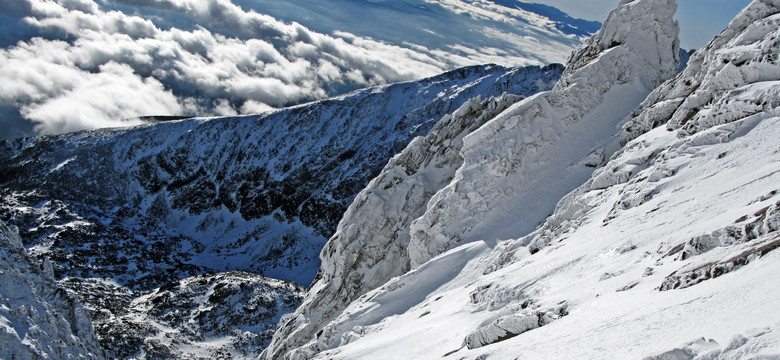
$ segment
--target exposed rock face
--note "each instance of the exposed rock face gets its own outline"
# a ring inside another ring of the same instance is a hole
[[[266,347],[281,317],[285,314],[292,312],[302,299],[304,289],[294,283],[271,279],[245,272],[232,272],[216,274],[200,275],[178,281],[138,296],[125,304],[123,309],[110,312],[99,309],[91,309],[97,313],[95,323],[103,337],[100,342],[107,347],[110,358],[226,359],[255,357]],[[101,318],[100,314],[108,315]]]
[[[620,134],[622,143],[628,143],[602,168],[598,169],[588,181],[566,197],[558,204],[555,212],[529,242],[530,247],[536,250],[550,243],[550,239],[564,232],[572,219],[591,209],[582,201],[588,192],[607,189],[618,185],[625,188],[620,202],[616,204],[609,216],[614,217],[621,212],[648,202],[660,191],[663,180],[675,175],[682,166],[683,159],[697,148],[729,141],[744,135],[760,123],[777,116],[780,105],[780,65],[777,60],[778,31],[780,4],[773,1],[754,1],[720,34],[703,49],[693,55],[684,71],[674,78],[655,89],[632,115],[627,118]],[[651,146],[648,141],[631,141],[653,129],[665,125],[668,131],[675,131],[679,140],[669,145],[657,140],[658,145]],[[770,200],[778,193],[773,189],[762,201]],[[653,169],[646,177],[638,176],[639,172]],[[737,233],[736,226],[731,226],[731,235]],[[725,244],[735,244],[743,241],[729,241]],[[763,226],[768,229],[773,226],[771,222]],[[729,155],[723,152],[718,158],[724,158]],[[739,65],[734,64],[734,59],[741,59]],[[749,238],[745,235],[729,237]],[[710,130],[704,134],[697,134],[705,130]]]
[[[98,344],[89,318],[77,300],[57,285],[53,278],[51,265],[48,261],[42,263],[28,255],[22,244],[17,229],[0,221],[0,358],[9,359],[104,359],[103,350]]]
[[[657,126],[665,124],[669,130],[681,129],[689,135],[714,126],[744,118],[750,115],[773,110],[780,106],[780,95],[777,91],[778,70],[777,51],[778,44],[776,28],[780,20],[775,15],[777,11],[777,3],[773,1],[754,1],[720,34],[701,50],[692,55],[686,68],[678,77],[679,81],[671,81],[656,89],[635,112],[634,117],[623,128],[622,138],[624,142],[634,138]],[[725,47],[729,51],[718,51]]]
[[[555,202],[587,179],[595,167],[618,148],[614,133],[621,120],[633,110],[651,90],[676,73],[679,61],[678,28],[672,17],[676,8],[674,1],[622,1],[618,9],[612,12],[601,30],[573,53],[562,78],[552,90],[521,101],[502,99],[464,106],[450,118],[443,119],[424,140],[413,142],[384,169],[355,200],[321,255],[323,262],[320,275],[293,318],[283,325],[264,354],[265,358],[308,358],[319,352],[336,347],[349,328],[348,310],[342,310],[361,295],[449,250],[469,242],[500,239],[529,232],[553,210]],[[594,153],[601,157],[593,162]]]

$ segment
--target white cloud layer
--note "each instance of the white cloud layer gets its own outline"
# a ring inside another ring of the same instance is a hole
[[[432,49],[416,44],[394,45],[337,31],[330,35],[313,31],[295,22],[287,23],[251,10],[246,11],[228,0],[15,0],[13,6],[0,5],[0,9],[16,17],[37,35],[0,51],[0,107],[15,108],[26,120],[34,122],[37,133],[50,134],[85,129],[136,124],[140,115],[228,115],[259,112],[329,96],[369,85],[422,78],[459,66],[499,59],[507,54],[500,49]],[[145,18],[127,8],[146,9]],[[565,51],[572,44],[556,44]],[[490,36],[513,36],[497,33]]]

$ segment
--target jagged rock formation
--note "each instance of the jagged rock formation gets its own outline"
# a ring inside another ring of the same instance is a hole
[[[477,240],[470,237],[472,232],[485,236],[486,229],[511,227],[512,231],[529,231],[551,211],[555,203],[541,204],[541,200],[553,197],[559,198],[585,180],[593,169],[585,163],[589,154],[598,151],[603,155],[616,126],[656,86],[676,72],[678,60],[677,24],[671,19],[676,6],[668,2],[641,2],[612,12],[601,30],[573,53],[562,78],[552,91],[539,94],[504,110],[508,105],[465,106],[456,113],[461,119],[444,118],[423,143],[414,143],[392,161],[351,206],[336,233],[322,252],[321,278],[313,285],[296,317],[282,327],[266,356],[276,358],[307,342],[352,300],[389,280],[460,244]],[[318,339],[294,356],[303,358],[334,345],[332,337]],[[617,101],[609,97],[617,94],[623,97]],[[503,236],[500,229],[491,239]],[[529,205],[518,210],[517,204]]]
[[[409,253],[414,267],[462,243],[480,239],[506,239],[508,235],[529,232],[554,209],[547,199],[561,197],[587,179],[592,169],[592,156],[607,157],[615,150],[611,136],[619,122],[645,98],[649,92],[676,73],[679,48],[677,24],[671,19],[676,7],[675,1],[623,2],[608,17],[600,31],[572,53],[563,76],[552,91],[543,93],[502,114],[477,132],[466,138],[463,152],[464,162],[452,183],[432,199],[425,214],[412,224]],[[476,239],[471,232],[480,234]]]
[[[104,359],[103,349],[97,343],[89,317],[75,298],[67,294],[65,290],[57,286],[52,273],[51,263],[38,261],[30,257],[22,245],[17,229],[0,222],[0,340],[1,358],[8,359]]]
[[[101,341],[113,357],[185,355],[187,346],[210,352],[200,336],[222,336],[226,340],[219,353],[250,355],[264,347],[270,324],[277,318],[264,319],[251,331],[239,326],[211,334],[205,323],[186,331],[175,325],[161,325],[168,334],[180,333],[183,338],[171,343],[155,341],[159,320],[127,310],[142,294],[192,276],[238,270],[309,284],[319,265],[318,254],[348,204],[389,159],[415,137],[427,133],[437,120],[477,95],[498,96],[506,92],[527,95],[550,88],[563,71],[562,65],[508,69],[493,65],[464,68],[424,80],[366,89],[337,98],[256,116],[172,121],[128,129],[90,131],[51,137],[29,138],[3,142],[0,163],[0,218],[18,226],[24,243],[36,257],[51,260],[56,278],[91,309]],[[232,330],[252,333],[253,350],[245,337],[228,335]],[[196,296],[202,292],[191,288],[179,297]],[[250,287],[257,288],[263,281],[251,280]]]
[[[677,76],[676,27],[671,18],[675,2],[662,0],[623,0],[591,41],[573,53],[562,79],[551,91],[517,102],[451,146],[463,158],[455,174],[445,165],[438,176],[426,165],[449,150],[446,145],[419,151],[423,143],[413,144],[391,162],[353,204],[323,252],[321,274],[294,315],[279,331],[261,358],[324,359],[373,358],[390,349],[397,358],[598,358],[602,357],[699,358],[777,357],[780,340],[776,273],[780,270],[779,229],[780,125],[779,1],[755,0],[719,36],[692,57],[686,68]],[[359,211],[374,220],[370,226],[354,215]],[[456,127],[443,126],[435,131],[459,134]],[[425,213],[408,223],[419,213],[419,201],[427,202]],[[673,76],[645,97],[652,87]]]

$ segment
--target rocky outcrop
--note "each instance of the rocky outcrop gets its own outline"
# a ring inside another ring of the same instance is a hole
[[[305,341],[318,329],[317,325],[328,321],[341,312],[350,301],[383,284],[393,277],[411,270],[407,249],[410,238],[409,227],[412,221],[423,213],[431,196],[448,184],[457,169],[463,163],[460,154],[463,138],[522,98],[516,95],[506,95],[501,97],[483,100],[479,97],[471,99],[451,115],[447,115],[438,122],[426,137],[416,139],[403,151],[391,159],[380,174],[357,197],[345,214],[336,233],[326,245],[321,254],[322,265],[318,278],[309,290],[310,295],[302,305],[302,309],[307,309],[306,320],[299,314],[282,327],[274,338],[273,349],[283,339],[295,337]],[[265,356],[278,357],[291,345],[285,344],[277,353]],[[326,345],[315,343],[309,351],[310,355]]]
[[[564,304],[548,309],[523,309],[515,313],[499,317],[491,322],[480,327],[465,337],[463,345],[470,349],[475,349],[509,339],[531,330],[544,326],[567,315],[566,306]]]
[[[107,349],[111,358],[157,359],[161,358],[194,359],[227,359],[255,357],[266,347],[282,316],[293,311],[301,301],[304,289],[294,283],[272,279],[244,272],[225,273],[201,275],[181,280],[139,295],[127,303],[123,309],[109,313],[103,310],[107,317],[94,316],[96,329],[101,336],[101,344]],[[101,313],[101,309],[95,308],[94,312]]]
[[[777,61],[777,14],[780,10],[780,4],[770,0],[753,2],[720,34],[705,47],[692,56],[685,70],[653,91],[625,122],[620,133],[621,143],[627,143],[603,168],[598,169],[588,181],[560,201],[555,211],[526,243],[534,251],[548,245],[552,239],[578,225],[577,218],[593,208],[598,199],[587,199],[586,193],[620,186],[622,195],[614,205],[604,223],[617,217],[620,213],[648,202],[664,188],[663,183],[687,165],[686,157],[706,146],[729,142],[750,132],[762,121],[769,121],[778,114],[780,87],[780,66]],[[674,131],[678,140],[672,143],[656,140],[653,146],[649,140],[631,141],[664,124],[668,131]],[[772,199],[776,193],[774,188],[771,193],[752,203],[764,202]],[[729,226],[723,232],[735,234],[738,226]],[[744,61],[739,67],[733,63],[735,57]],[[725,159],[729,153],[720,153],[718,159]],[[753,227],[744,234],[735,237],[747,237]],[[763,227],[777,226],[767,222]],[[729,104],[728,110],[723,109],[724,104]],[[728,241],[733,245],[742,241]],[[676,245],[682,251],[683,244]],[[716,238],[722,235],[713,233]]]
[[[687,66],[675,81],[667,82],[653,91],[623,127],[622,140],[626,142],[658,126],[666,125],[669,130],[683,129],[682,134],[689,135],[714,126],[730,122],[763,112],[775,110],[780,104],[777,88],[778,73],[777,42],[777,2],[767,0],[753,2],[722,32],[702,49],[691,56]],[[729,51],[719,51],[725,48]]]
[[[17,229],[0,221],[0,357],[8,359],[104,359],[103,350],[98,344],[89,318],[80,303],[54,282],[50,261],[40,262],[29,256],[22,244]]]
[[[672,17],[676,8],[674,1],[622,1],[617,9],[611,12],[600,31],[572,53],[563,76],[552,91],[540,94],[508,110],[465,139],[463,152],[464,162],[451,184],[436,194],[430,202],[426,213],[413,223],[409,252],[413,266],[421,264],[435,256],[462,243],[478,240],[504,239],[531,231],[550,214],[556,201],[588,179],[592,170],[588,165],[593,154],[606,158],[617,149],[613,141],[614,128],[651,90],[676,73],[679,47],[677,38],[678,28]]]

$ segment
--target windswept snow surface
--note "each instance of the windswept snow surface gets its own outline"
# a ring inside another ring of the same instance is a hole
[[[375,359],[443,358],[453,359],[568,358],[732,359],[780,357],[780,284],[777,280],[780,264],[780,178],[780,46],[780,1],[756,0],[705,48],[693,55],[687,69],[652,92],[635,112],[615,99],[643,100],[627,89],[648,89],[676,73],[676,28],[671,21],[672,0],[622,1],[596,36],[573,54],[563,78],[554,89],[517,103],[452,146],[464,157],[453,178],[412,179],[416,170],[397,160],[414,151],[414,144],[393,160],[365,191],[381,198],[373,211],[356,199],[324,252],[320,280],[313,285],[295,316],[284,324],[264,356],[268,358]],[[383,233],[344,237],[345,232],[376,231],[348,217],[357,208],[364,214],[385,214],[383,229],[411,230],[409,247],[393,247],[360,239],[383,238]],[[410,197],[382,198],[413,181],[423,184],[450,183],[429,199],[426,211],[407,228]],[[410,262],[396,261],[403,273],[374,288],[376,274],[392,274],[379,259],[387,253]],[[594,74],[614,72],[623,61],[634,68],[609,81]],[[423,159],[443,150],[436,147],[416,157]],[[666,19],[667,33],[652,19]],[[327,273],[351,280],[341,285]],[[341,249],[341,257],[331,256],[327,249]],[[533,118],[554,126],[533,126]],[[344,310],[325,311],[334,303]],[[400,185],[385,180],[395,174]],[[649,27],[667,36],[648,34]],[[347,300],[344,295],[363,294]]]

